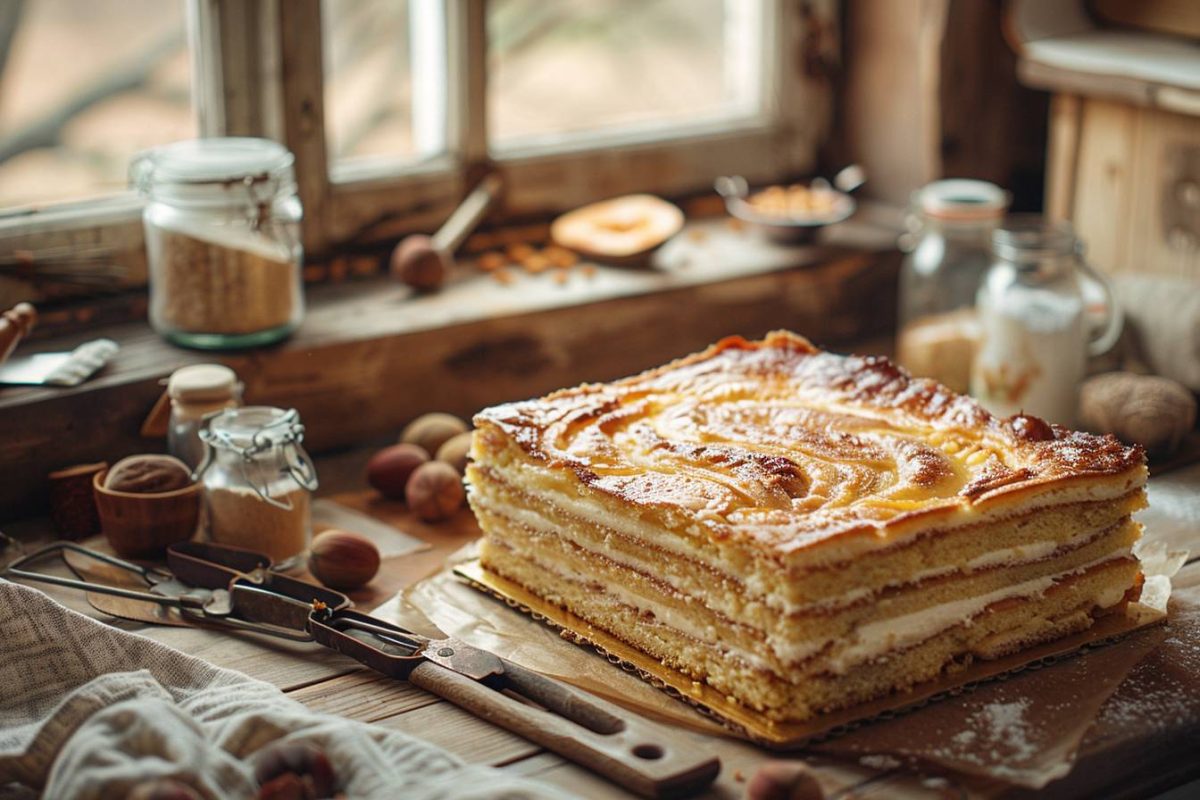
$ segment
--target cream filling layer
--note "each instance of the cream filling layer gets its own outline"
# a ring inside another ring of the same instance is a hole
[[[926,569],[913,573],[903,580],[885,584],[881,589],[890,589],[959,572],[969,574],[987,568],[1018,566],[1038,561],[1053,555],[1059,549],[1064,547],[1065,543],[1048,540],[988,552],[969,560],[961,565],[951,565]],[[877,593],[879,589],[864,588],[852,590],[838,596],[797,608],[796,610],[828,610],[850,605],[862,599]],[[1113,526],[1100,526],[1081,535],[1084,540],[1075,542],[1076,546],[1083,547]]]
[[[621,510],[586,496],[561,469],[547,468],[531,461],[513,460],[503,466],[482,460],[481,465],[492,472],[500,481],[514,487],[535,487],[529,490],[581,520],[603,528],[609,528],[632,538],[652,542],[659,548],[688,558],[720,571],[722,565],[688,540],[707,541],[711,536],[706,526],[697,520],[682,531],[673,531],[623,514]],[[944,532],[967,525],[995,522],[1035,510],[1072,503],[1120,499],[1138,487],[1114,482],[1110,484],[1070,487],[1044,491],[1021,502],[1005,506],[1003,513],[985,513],[958,509],[925,530],[929,533]],[[894,546],[898,542],[887,537],[871,537],[855,536],[848,542],[838,542],[823,546],[832,554],[829,563],[838,563],[868,552],[875,552]],[[793,604],[784,596],[777,596],[765,586],[760,575],[752,572],[740,578],[751,595],[765,598],[770,606],[787,614],[803,607]],[[469,483],[468,491],[473,494],[478,490]]]
[[[859,625],[852,634],[847,645],[836,652],[828,661],[833,672],[840,674],[857,664],[875,659],[890,651],[904,649],[920,643],[960,623],[968,625],[989,606],[1002,600],[1042,595],[1059,580],[1082,573],[1103,563],[1131,555],[1131,548],[1127,548],[1116,554],[1109,554],[1071,571],[1034,579],[973,597],[944,603],[910,614],[874,621]],[[1116,604],[1126,590],[1120,587],[1119,594],[1109,605]]]
[[[944,603],[915,613],[867,623],[858,627],[853,633],[847,646],[832,653],[820,666],[837,674],[843,674],[854,666],[873,660],[890,652],[917,645],[958,625],[969,625],[992,604],[1007,599],[1040,596],[1059,581],[1121,556],[1106,556],[1077,569],[1028,581],[975,597]],[[650,611],[657,622],[699,642],[710,645],[756,669],[777,674],[779,670],[755,651],[721,642],[719,633],[714,627],[697,624],[695,619],[625,586],[610,583],[600,592],[639,612]],[[798,663],[814,656],[837,640],[833,638],[790,643],[779,636],[770,636],[765,643],[782,663]],[[561,564],[552,564],[530,559],[540,569],[583,587],[589,586],[595,578]],[[1098,598],[1097,603],[1103,607],[1114,605],[1124,596],[1125,587],[1113,587]]]
[[[914,613],[863,623],[852,632],[847,645],[831,655],[828,667],[838,674],[859,663],[877,658],[889,651],[915,645],[959,624],[967,624],[990,605],[1001,600],[1039,595],[1063,578],[1078,574],[1102,563],[1130,556],[1132,548],[1122,548],[1072,570],[1023,582],[984,594],[935,605]],[[700,624],[693,618],[629,587],[609,582],[604,591],[634,609],[651,611],[660,622],[698,641],[716,644],[721,638],[714,627]],[[766,636],[765,644],[782,663],[798,663],[813,657],[841,638],[837,637],[796,641],[781,633]],[[488,499],[477,497],[483,507],[542,533],[559,536],[559,531],[539,514],[507,504],[493,503]],[[558,563],[550,564],[535,558],[530,554],[520,554],[540,568],[554,573],[567,580],[584,585],[595,581],[595,577]],[[758,653],[726,644],[724,650],[756,668],[775,671]],[[680,593],[686,603],[704,603],[700,598]],[[987,563],[991,553],[977,559]],[[612,558],[615,554],[611,551],[603,555]],[[620,564],[632,570],[639,567]]]
[[[931,568],[914,573],[903,580],[890,583],[880,588],[889,589],[958,572],[971,573],[981,569],[1022,565],[1049,557],[1065,544],[1048,540],[987,552],[962,564]],[[538,512],[496,499],[489,494],[476,490],[472,501],[482,509],[513,520],[529,529],[545,534],[561,537],[588,552],[595,544],[582,542],[563,527],[555,524]],[[880,589],[861,588],[852,590],[814,603],[802,604],[793,603],[776,592],[768,593],[764,599],[769,607],[786,614],[813,611],[827,611],[845,607],[877,593]],[[642,572],[654,572],[658,578],[670,584],[675,591],[688,598],[688,593],[661,571],[655,571],[653,563],[632,559],[618,548],[603,546],[601,555],[626,568]],[[1105,525],[1079,534],[1074,544],[1084,546],[1113,526]],[[750,596],[762,596],[761,592],[749,592]],[[604,525],[598,520],[592,524]]]

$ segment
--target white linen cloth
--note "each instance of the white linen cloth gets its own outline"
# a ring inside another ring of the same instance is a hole
[[[321,748],[332,762],[340,790],[349,798],[561,798],[564,792],[514,778],[488,767],[466,765],[454,755],[404,733],[311,711],[270,684],[215,666],[147,638],[115,629],[64,607],[37,590],[0,580],[0,795],[20,793],[12,783],[39,790],[44,797],[89,800],[126,797],[135,784],[153,778],[173,778],[194,788],[204,798],[253,798],[256,792],[251,756],[265,745],[280,740],[309,742]]]

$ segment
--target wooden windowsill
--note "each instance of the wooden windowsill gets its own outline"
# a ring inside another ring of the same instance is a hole
[[[244,382],[247,402],[298,408],[306,425],[308,446],[317,453],[390,434],[414,415],[438,408],[467,416],[487,404],[529,396],[585,380],[607,380],[669,360],[729,334],[757,335],[784,326],[832,347],[890,331],[894,317],[896,265],[894,214],[867,209],[852,221],[830,228],[817,246],[779,247],[719,220],[699,220],[656,254],[651,269],[596,268],[590,277],[577,266],[561,286],[550,273],[519,276],[506,286],[468,266],[438,293],[415,298],[400,284],[379,278],[309,289],[309,310],[301,330],[280,346],[247,352],[212,353],[180,349],[165,342],[145,324],[120,324],[79,336],[35,342],[20,353],[70,349],[85,340],[105,336],[121,344],[120,354],[103,372],[75,389],[0,388],[0,461],[7,480],[0,482],[0,521],[38,512],[44,508],[46,473],[63,466],[162,449],[162,442],[139,438],[140,425],[162,392],[161,379],[185,364],[219,361],[232,367]]]

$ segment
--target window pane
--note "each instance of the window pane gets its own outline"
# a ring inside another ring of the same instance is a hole
[[[444,151],[446,98],[444,12],[441,0],[322,0],[326,130],[329,161],[332,168],[357,160],[410,161]],[[413,80],[414,73],[422,75],[419,83]]]
[[[191,99],[191,61],[188,50],[185,0],[36,0],[35,2],[0,2],[0,207],[88,197],[125,189],[130,155],[147,147],[198,135]]]
[[[502,145],[538,138],[552,141],[573,133],[745,117],[756,112],[761,105],[762,0],[493,0],[489,4],[489,132],[494,144]]]

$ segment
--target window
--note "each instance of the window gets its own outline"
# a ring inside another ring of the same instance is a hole
[[[322,0],[322,36],[324,47],[324,95],[328,160],[335,180],[341,170],[357,164],[414,162],[446,152],[446,93],[447,73],[443,8],[440,3],[398,0]]]
[[[749,119],[762,110],[761,54],[765,35],[761,3],[750,0],[567,0],[551,3],[534,0],[493,0],[488,7],[488,124],[492,148],[497,153],[528,146],[565,144],[582,133],[670,135],[700,125]]]
[[[191,74],[184,0],[37,0],[33,2],[9,2],[0,7],[0,208],[109,194],[125,188],[130,155],[146,147],[197,135],[197,125],[191,102]]]
[[[40,0],[19,4],[32,19],[57,19],[80,36],[87,55],[58,60],[53,71],[35,66],[20,29],[13,38],[0,99],[1,130],[20,124],[8,92],[35,93],[29,71],[40,72],[67,98],[87,89],[101,67],[134,76],[92,108],[90,122],[64,127],[64,140],[79,152],[41,154],[75,161],[81,178],[54,182],[54,196],[2,177],[22,165],[13,158],[0,163],[0,231],[0,255],[17,250],[60,252],[64,242],[84,241],[125,265],[124,287],[144,281],[137,199],[127,192],[103,201],[12,211],[19,202],[85,198],[122,189],[129,155],[140,147],[193,135],[261,135],[282,141],[295,153],[309,257],[319,258],[348,243],[382,243],[441,222],[484,163],[502,170],[507,182],[505,211],[516,217],[550,213],[632,190],[678,195],[707,189],[717,174],[742,173],[753,181],[776,180],[809,168],[830,106],[825,88],[799,56],[834,28],[835,0],[212,0]],[[0,301],[7,300],[5,277],[0,271]],[[70,63],[87,67],[68,76]]]

